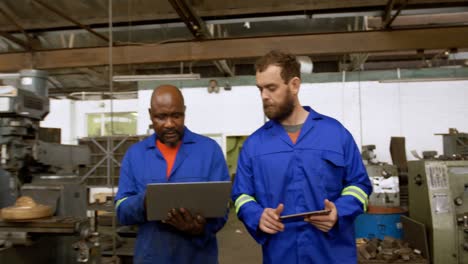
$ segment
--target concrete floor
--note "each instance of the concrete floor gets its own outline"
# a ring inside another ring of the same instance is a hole
[[[243,224],[237,217],[235,213],[235,209],[231,209],[228,221],[221,231],[217,234],[219,250],[219,264],[257,264],[262,263],[262,258],[261,247],[250,235],[245,228]]]
[[[255,241],[246,230],[243,224],[237,217],[235,213],[235,209],[231,208],[228,220],[223,229],[219,231],[217,235],[218,240],[219,264],[258,264],[262,263],[262,259],[261,246],[255,242]],[[113,253],[109,250],[102,253],[107,258],[101,262],[107,264],[111,263],[113,264],[117,263],[122,264],[132,263],[135,238],[125,238],[125,243],[116,250],[119,257],[117,262],[111,257]],[[110,233],[110,226],[108,230]]]

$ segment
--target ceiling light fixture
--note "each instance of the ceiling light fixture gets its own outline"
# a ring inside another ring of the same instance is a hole
[[[200,74],[162,74],[158,75],[119,75],[113,76],[112,80],[115,82],[126,82],[147,81],[158,81],[179,80],[196,80],[200,79]]]
[[[18,73],[0,73],[0,79],[18,79],[20,78],[20,74]]]
[[[429,82],[448,81],[463,81],[468,80],[468,78],[464,77],[442,77],[438,78],[413,78],[395,79],[383,80],[379,80],[379,83],[402,83],[421,82]]]

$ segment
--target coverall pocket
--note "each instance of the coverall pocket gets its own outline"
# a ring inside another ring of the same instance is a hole
[[[344,170],[345,164],[343,155],[338,153],[332,152],[323,152],[321,157],[323,161],[320,172],[322,176],[321,178],[323,187],[325,187],[326,191],[332,194],[336,194],[333,192],[340,192],[343,186],[342,180],[343,182]]]

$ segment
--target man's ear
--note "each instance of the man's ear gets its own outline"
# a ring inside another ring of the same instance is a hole
[[[186,110],[186,105],[184,105],[184,114]]]
[[[301,83],[301,79],[298,77],[294,77],[290,80],[289,84],[290,83],[291,90],[293,95],[298,95]]]
[[[151,120],[152,116],[151,108],[148,108],[148,112]]]

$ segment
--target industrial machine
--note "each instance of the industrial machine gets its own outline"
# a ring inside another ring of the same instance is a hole
[[[459,159],[464,157],[468,157],[468,133],[459,133],[457,129],[453,128],[449,128],[449,133],[445,134],[435,134],[443,136],[443,153],[444,157],[448,158],[452,158]]]
[[[398,171],[397,166],[377,161],[374,151],[376,147],[373,145],[362,146],[362,157],[369,177],[373,186],[373,191],[369,199],[369,205],[376,207],[400,207],[400,199],[399,184]]]
[[[409,212],[410,218],[425,225],[432,263],[439,264],[455,264],[468,263],[468,154],[463,146],[462,135],[456,135],[452,133],[444,137],[444,155],[437,157],[434,152],[423,154],[424,159],[408,162]]]
[[[19,196],[29,196],[41,204],[50,206],[54,212],[54,217],[19,222],[5,221],[0,216],[0,263],[97,263],[99,256],[98,252],[99,246],[96,233],[91,232],[89,221],[86,215],[86,188],[78,176],[78,169],[90,163],[90,153],[89,148],[82,146],[63,145],[59,143],[45,142],[39,138],[39,122],[49,113],[49,103],[47,87],[47,73],[39,70],[24,70],[17,74],[12,74],[6,84],[0,87],[0,209],[13,205]]]
[[[400,221],[400,215],[406,212],[400,206],[400,193],[398,171],[396,166],[383,162],[379,162],[374,151],[376,149],[375,145],[363,145],[361,155],[368,175],[373,187],[373,191],[369,198],[368,209],[366,213],[358,216],[355,222],[355,234],[356,238],[364,238],[371,239],[375,238],[384,239],[384,237],[391,237],[400,239],[402,236],[402,229]]]

